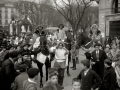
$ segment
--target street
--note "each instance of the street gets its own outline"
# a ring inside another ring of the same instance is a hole
[[[71,90],[72,88],[72,79],[76,77],[78,77],[76,76],[80,73],[81,69],[81,64],[77,64],[76,66],[76,70],[72,70],[71,68],[69,69],[70,71],[71,76],[70,77],[68,76],[67,75],[65,71],[65,76],[63,86],[64,86],[64,90]],[[84,59],[85,59],[84,52],[85,51],[79,50],[79,55],[78,59],[79,57],[79,62]],[[43,73],[44,73],[43,77],[44,75],[43,80],[43,84],[45,84],[45,75],[46,77],[45,72],[45,68],[43,65]],[[39,88],[40,83],[39,85],[39,83],[40,77],[37,82],[38,84],[37,83],[38,90],[42,90],[42,88]],[[36,64],[33,63],[33,66],[36,67],[37,67]],[[72,62],[70,62],[70,67],[72,67]],[[53,67],[54,62],[53,60],[52,65]]]

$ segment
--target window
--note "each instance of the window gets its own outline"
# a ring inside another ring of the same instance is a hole
[[[8,20],[5,20],[5,25],[8,25]]]
[[[2,17],[1,12],[0,14],[0,20]]]
[[[11,9],[11,13],[14,13],[14,9],[12,7]]]
[[[5,13],[8,13],[8,8],[5,8]]]
[[[2,25],[2,20],[0,18],[0,25]]]
[[[120,13],[120,0],[115,0],[114,3],[114,12],[116,13]]]
[[[9,18],[8,17],[8,14],[5,14],[5,19]]]

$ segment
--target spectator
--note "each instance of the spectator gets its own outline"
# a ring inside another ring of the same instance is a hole
[[[0,83],[1,87],[0,85],[0,90],[4,90],[2,89],[7,90],[11,90],[11,85],[14,81],[14,80],[17,75],[16,70],[14,68],[14,64],[17,59],[16,59],[18,55],[16,51],[12,51],[14,52],[10,52],[9,55],[9,59],[5,60],[2,64],[1,75],[0,79],[1,77]]]
[[[63,89],[61,85],[59,84],[58,83],[58,74],[57,69],[53,68],[50,68],[49,71],[49,80],[48,80],[43,88],[43,90],[62,90]]]
[[[100,90],[116,90],[116,74],[114,69],[111,65],[112,63],[113,62],[108,59],[106,59],[104,64],[105,66],[104,72],[104,76],[102,82],[102,86],[101,84]]]
[[[71,89],[74,90],[82,90],[80,88],[81,84],[80,79],[74,78],[72,81],[73,88]]]
[[[20,74],[21,75],[19,75],[15,78],[14,85],[13,89],[11,90],[23,90],[23,82],[28,79],[28,74],[26,72],[27,68],[26,64],[21,64],[20,66],[19,64]]]
[[[106,52],[100,49],[99,48],[100,45],[99,44],[95,44],[94,48],[95,46],[95,50],[92,52],[91,56],[92,54],[92,60],[91,58],[92,64],[92,69],[102,78],[103,78],[104,68],[104,61],[107,57],[106,53],[104,53]]]
[[[38,79],[39,70],[36,68],[30,68],[27,72],[29,77],[27,81],[26,79],[23,83],[23,90],[37,90],[36,84],[38,83],[34,82]]]
[[[95,89],[100,87],[101,85],[101,81],[102,83],[100,76],[99,78],[99,74],[98,76],[97,73],[90,69],[90,62],[87,58],[86,60],[83,60],[81,61],[83,69],[80,73],[77,78],[81,80],[81,90],[95,90]],[[94,81],[95,81],[95,82],[94,83]]]

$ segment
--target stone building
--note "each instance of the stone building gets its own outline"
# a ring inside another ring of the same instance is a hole
[[[102,32],[103,35],[104,33],[104,36],[112,36],[110,37],[116,36],[120,36],[120,0],[94,0],[97,1],[99,4],[99,27]]]

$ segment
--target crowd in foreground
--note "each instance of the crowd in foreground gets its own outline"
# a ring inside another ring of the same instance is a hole
[[[88,49],[84,47],[80,47],[87,53],[85,53],[86,57],[86,59],[81,61],[81,64],[82,70],[72,81],[72,86],[71,90],[120,90],[120,53],[118,40],[117,43],[115,38],[112,43],[108,44],[104,47],[101,43],[94,43],[94,46],[92,46]],[[8,43],[7,46],[2,46],[0,52],[0,90],[37,90],[37,84],[36,80],[38,80],[38,75],[40,72],[40,70],[32,66],[32,62],[37,63],[39,61],[34,58],[32,58],[32,55],[36,56],[35,55],[40,52],[39,48],[37,48],[37,50],[32,51],[32,49],[33,45],[28,44],[15,45],[15,46]],[[76,70],[76,62],[78,58],[78,51],[74,45],[73,45],[71,50],[67,50],[63,42],[62,41],[58,43],[58,44],[53,52],[51,52],[55,54],[54,60],[55,60],[54,66],[55,67],[49,68],[48,72],[49,74],[49,78],[42,88],[44,90],[60,90],[64,89],[63,85],[64,79],[64,74],[65,70],[69,65],[69,54],[72,58],[70,59],[73,60],[73,70]],[[59,30],[58,37],[62,40],[65,36],[65,32],[60,29]],[[36,33],[36,37],[40,38],[39,37],[38,33]],[[39,64],[43,65],[42,63]]]

